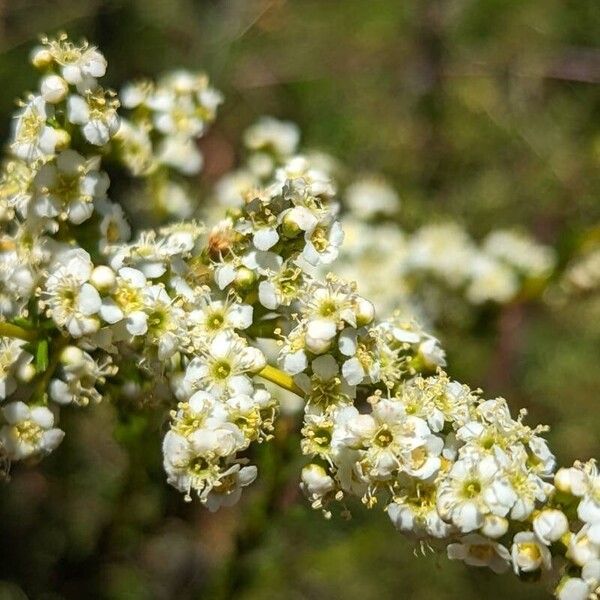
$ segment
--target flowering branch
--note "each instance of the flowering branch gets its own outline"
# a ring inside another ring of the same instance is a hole
[[[194,144],[214,117],[221,98],[204,75],[178,72],[157,81],[128,85],[120,95],[129,117],[120,121],[116,94],[97,83],[106,71],[106,60],[96,48],[60,37],[35,49],[32,61],[44,73],[38,93],[29,96],[17,113],[8,160],[0,181],[0,218],[2,222],[0,312],[0,400],[11,399],[3,405],[0,441],[3,457],[10,462],[53,452],[65,435],[54,423],[60,407],[102,401],[107,380],[122,372],[117,392],[142,397],[148,390],[171,406],[169,427],[162,445],[167,480],[190,501],[194,495],[211,511],[236,503],[259,471],[248,459],[250,447],[272,440],[280,403],[259,379],[263,379],[304,398],[301,451],[311,462],[302,470],[301,487],[312,506],[329,518],[337,512],[348,516],[347,497],[358,497],[367,508],[382,507],[398,530],[415,539],[444,546],[450,558],[502,572],[511,568],[523,579],[543,574],[554,583],[560,600],[593,598],[600,586],[600,476],[593,460],[556,471],[555,459],[542,436],[547,428],[524,425],[524,410],[514,419],[504,398],[488,399],[445,374],[445,355],[438,341],[401,312],[379,321],[373,303],[358,293],[357,285],[327,271],[338,257],[343,236],[335,185],[328,173],[306,157],[293,156],[298,136],[288,127],[269,120],[250,130],[245,143],[256,150],[255,166],[262,175],[208,228],[193,219],[132,233],[121,206],[108,200],[109,177],[101,168],[106,156],[127,166],[132,176],[148,180],[159,209],[166,204],[189,209],[177,178],[199,172],[202,158]],[[253,337],[276,337],[279,369],[267,364],[266,350]],[[45,338],[9,322],[28,317],[44,324]],[[485,276],[470,289],[473,299],[489,298]],[[498,267],[489,257],[475,261],[486,277]],[[503,254],[505,235],[490,242],[490,253]],[[537,273],[547,272],[547,253],[541,250]],[[508,277],[515,284],[501,292],[513,298],[517,279]],[[420,234],[437,245],[438,232]],[[35,368],[30,344],[37,341]]]

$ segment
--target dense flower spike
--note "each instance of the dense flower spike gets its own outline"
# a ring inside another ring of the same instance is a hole
[[[106,395],[151,397],[167,408],[170,421],[162,446],[167,480],[191,501],[193,494],[212,511],[234,504],[258,475],[248,448],[271,439],[280,405],[264,379],[304,399],[301,451],[310,461],[301,472],[301,487],[314,509],[349,516],[348,499],[357,496],[367,508],[382,507],[398,530],[420,541],[445,545],[450,559],[528,578],[541,574],[556,584],[556,596],[562,600],[594,599],[600,591],[600,475],[594,460],[555,471],[555,460],[541,434],[546,428],[526,426],[524,410],[514,419],[504,399],[488,399],[445,374],[445,356],[438,339],[422,330],[411,315],[412,294],[426,277],[436,279],[474,303],[511,301],[529,281],[547,278],[554,261],[551,251],[509,231],[494,232],[478,247],[455,225],[430,225],[409,236],[379,225],[375,237],[397,249],[395,264],[381,264],[378,303],[388,309],[393,297],[403,305],[378,321],[374,304],[360,294],[352,271],[383,255],[372,238],[350,217],[350,250],[343,251],[340,270],[350,275],[349,281],[328,272],[340,253],[343,235],[334,179],[335,162],[317,154],[295,155],[300,135],[295,125],[265,118],[248,130],[244,140],[250,154],[245,167],[219,181],[215,193],[225,207],[209,228],[194,220],[131,232],[122,208],[108,199],[109,180],[101,162],[109,157],[169,197],[170,214],[190,217],[193,206],[170,171],[185,175],[197,174],[203,161],[194,143],[214,117],[221,98],[204,76],[176,71],[155,83],[147,81],[124,86],[120,100],[130,114],[121,120],[115,95],[98,84],[108,65],[98,49],[60,37],[35,48],[31,62],[43,72],[39,92],[28,97],[18,111],[0,183],[0,398],[1,402],[0,447],[3,461],[17,461],[52,453],[65,435],[56,425],[61,407],[100,402]],[[351,210],[369,216],[394,212],[399,198],[381,181],[372,179],[352,184],[346,193]],[[262,342],[269,337],[279,344],[278,358],[271,357]],[[574,282],[586,280],[578,269],[570,274]]]

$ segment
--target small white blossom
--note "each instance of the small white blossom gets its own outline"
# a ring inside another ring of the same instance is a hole
[[[550,570],[552,561],[550,551],[542,541],[538,538],[534,532],[523,531],[516,534],[513,539],[513,543],[511,552],[513,565],[515,573],[524,572],[526,573],[540,569]]]
[[[57,131],[48,124],[48,120],[53,114],[51,107],[48,107],[42,96],[32,96],[16,116],[11,149],[14,155],[28,162],[47,157],[54,153],[59,137]]]
[[[93,91],[89,91],[83,96],[72,94],[67,101],[67,116],[70,122],[81,126],[82,134],[89,143],[98,146],[106,144],[119,130],[119,119],[117,113],[118,102],[100,88]]]
[[[470,534],[461,538],[461,543],[451,544],[448,547],[448,557],[452,560],[461,560],[470,566],[481,567],[488,567],[496,573],[500,574],[507,571],[510,564],[511,556],[508,550],[500,544],[489,540],[482,536],[477,534]]]
[[[8,404],[2,408],[2,414],[6,423],[0,430],[0,446],[11,460],[22,460],[35,454],[43,454],[50,453],[59,445],[63,438],[64,432],[54,426],[54,416],[48,408],[42,406],[30,407],[21,401]]]

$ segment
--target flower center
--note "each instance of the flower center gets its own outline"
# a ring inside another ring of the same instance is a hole
[[[211,314],[207,320],[207,325],[209,330],[213,330],[213,331],[221,329],[223,325],[225,320],[223,314],[215,312]]]
[[[321,227],[316,227],[311,237],[311,241],[317,252],[322,253],[328,248],[329,242],[326,232],[325,228]]]
[[[374,442],[376,445],[382,448],[385,448],[391,444],[393,440],[393,434],[389,429],[387,425],[383,425],[377,432],[375,435]]]
[[[119,286],[114,296],[114,298],[117,303],[125,312],[129,312],[140,309],[142,305],[142,303],[139,289],[134,287],[126,282],[122,282]]]
[[[427,459],[428,455],[426,448],[423,445],[414,449],[411,453],[411,457],[413,468],[418,468],[422,467],[425,463]]]
[[[319,314],[324,317],[328,317],[332,316],[337,313],[338,308],[337,303],[329,298],[320,304],[319,310]]]
[[[38,442],[42,434],[42,429],[38,424],[30,420],[25,420],[14,425],[14,429],[16,436],[24,443],[34,445]]]
[[[535,563],[541,559],[541,553],[538,545],[534,543],[525,543],[519,545],[519,553],[525,557],[528,560]]]
[[[213,367],[213,374],[215,378],[223,380],[227,378],[230,374],[232,369],[230,363],[226,361],[222,360],[216,362]]]
[[[463,489],[464,495],[468,498],[473,498],[477,496],[481,491],[481,483],[477,480],[469,480],[464,484]]]

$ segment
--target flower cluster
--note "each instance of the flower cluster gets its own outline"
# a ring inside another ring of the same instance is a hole
[[[2,338],[1,398],[10,400],[3,408],[5,424],[0,435],[8,460],[18,460],[53,450],[62,438],[62,432],[54,426],[57,408],[50,409],[47,402],[84,404],[101,399],[99,389],[116,370],[110,358],[93,337],[102,329],[99,314],[102,302],[96,283],[101,274],[94,266],[88,252],[77,243],[76,229],[100,247],[129,234],[121,208],[106,197],[110,179],[101,167],[101,153],[119,128],[118,103],[113,92],[102,87],[98,81],[106,72],[106,61],[99,51],[86,43],[75,45],[63,34],[54,40],[45,39],[31,54],[32,64],[43,73],[38,91],[28,96],[15,116],[12,138],[0,178],[0,200],[2,220],[0,258],[0,320],[12,322],[7,331],[19,339]],[[70,345],[67,335],[80,341],[76,345]]]
[[[301,486],[312,506],[330,517],[338,506],[348,516],[353,496],[369,508],[382,506],[397,529],[420,542],[447,548],[448,557],[500,573],[511,568],[522,578],[542,576],[555,583],[560,600],[595,598],[600,581],[600,476],[594,461],[555,471],[555,460],[542,436],[545,428],[525,425],[525,410],[513,419],[504,398],[490,399],[445,375],[445,356],[438,340],[424,331],[409,314],[397,310],[388,320],[377,320],[374,304],[359,293],[356,283],[328,272],[339,255],[343,236],[330,165],[319,156],[295,156],[299,133],[292,125],[265,119],[249,130],[244,141],[253,154],[248,183],[227,187],[221,180],[217,193],[228,207],[211,228],[192,220],[132,233],[119,205],[108,200],[109,181],[99,158],[115,156],[148,181],[164,165],[190,174],[200,167],[191,145],[213,116],[219,97],[204,78],[176,72],[157,83],[126,86],[121,98],[135,115],[125,128],[138,127],[150,141],[149,163],[137,161],[117,118],[115,96],[98,85],[107,63],[97,49],[59,37],[34,50],[33,65],[45,71],[39,89],[19,111],[0,183],[0,402],[0,451],[3,461],[17,461],[53,452],[65,434],[56,426],[60,406],[93,404],[105,398],[152,398],[170,421],[162,446],[167,481],[191,500],[193,493],[211,510],[234,504],[258,473],[252,462],[252,445],[272,438],[280,406],[265,380],[301,397],[304,405],[300,450],[311,462],[302,470]],[[427,226],[408,239],[400,273],[386,268],[382,286],[401,286],[416,273],[432,274],[477,302],[511,297],[481,263],[524,279],[545,276],[553,263],[547,250],[509,232],[491,233],[480,249],[452,226]],[[279,343],[278,369],[258,346],[267,337]],[[395,200],[379,188],[378,212],[386,213]],[[352,190],[354,205],[369,186]]]
[[[280,167],[296,153],[300,138],[300,132],[295,123],[280,121],[271,117],[263,117],[247,129],[244,136],[244,146],[248,153],[246,164],[232,172],[225,175],[216,183],[215,190],[216,200],[219,205],[227,207],[240,207],[244,202],[245,195],[254,188],[271,180],[276,169]]]
[[[365,223],[352,215],[345,218],[343,224],[348,236],[340,257],[340,271],[353,277],[366,289],[378,308],[386,313],[401,305],[415,312],[424,310],[427,318],[434,320],[451,294],[475,306],[487,303],[505,304],[536,291],[551,276],[555,263],[555,256],[552,249],[535,242],[527,236],[512,230],[493,230],[478,246],[461,226],[451,222],[424,226],[410,234],[403,233],[397,227],[386,224]],[[370,276],[375,265],[387,276],[376,279]],[[393,288],[385,284],[391,280],[397,282]]]
[[[155,82],[144,80],[125,85],[120,94],[121,104],[130,111],[129,119],[125,119],[117,137],[123,161],[134,175],[147,175],[163,166],[173,169],[185,175],[196,175],[202,167],[202,157],[194,142],[205,133],[207,125],[214,121],[217,107],[222,101],[222,95],[210,86],[206,75],[181,70],[169,73]]]
[[[153,210],[168,217],[186,218],[191,216],[194,210],[194,203],[185,178],[199,174],[203,165],[203,158],[196,141],[205,134],[208,125],[214,121],[217,108],[222,101],[222,95],[210,85],[206,74],[178,70],[165,75],[156,81],[142,80],[125,85],[120,94],[120,100],[127,113],[115,138],[116,148],[116,157],[135,178],[143,178],[145,186],[132,195],[138,199],[135,209]]]
[[[379,312],[390,314],[397,308],[408,314],[418,315],[421,320],[435,320],[450,293],[475,307],[487,303],[504,304],[537,291],[552,274],[556,260],[555,253],[550,247],[539,244],[524,233],[511,230],[494,230],[479,244],[457,223],[428,224],[412,233],[406,233],[386,220],[398,216],[401,204],[398,194],[381,176],[365,175],[353,180],[342,192],[342,207],[346,210],[341,219],[346,236],[336,267],[336,274],[358,282],[362,291],[373,301]],[[221,206],[240,208],[244,203],[244,199],[258,187],[271,185],[277,172],[291,168],[293,172],[297,163],[293,154],[299,150],[299,128],[291,122],[279,121],[271,117],[262,117],[245,131],[244,139],[247,155],[242,167],[224,176],[215,187],[216,202]],[[342,170],[333,158],[322,153],[302,150],[304,159],[321,178],[331,178]],[[205,207],[208,218],[212,216],[215,207]],[[372,274],[374,267],[382,276],[375,278]],[[324,276],[328,273],[326,266],[319,271]]]

